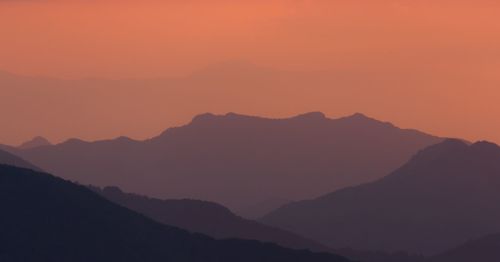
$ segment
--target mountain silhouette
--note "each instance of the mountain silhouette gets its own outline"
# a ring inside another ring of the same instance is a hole
[[[35,137],[32,140],[25,142],[18,147],[18,148],[23,149],[29,149],[38,147],[43,146],[47,146],[52,144],[49,141],[43,137],[39,136]]]
[[[415,254],[410,254],[406,252],[392,252],[370,251],[365,251],[355,250],[348,248],[344,248],[342,249],[334,249],[333,253],[341,255],[354,261],[367,262],[424,262],[425,258],[424,256]]]
[[[216,240],[200,234],[193,234],[177,228],[163,225],[125,208],[112,203],[82,186],[76,185],[44,173],[38,173],[32,170],[0,165],[0,204],[2,211],[0,218],[0,262],[27,261],[176,261],[195,261],[199,262],[222,261],[280,261],[312,261],[337,262],[348,261],[341,257],[325,253],[313,253],[309,251],[286,249],[273,244],[266,244],[255,241],[235,240]]]
[[[278,226],[330,246],[347,247],[364,250],[405,251],[430,255],[439,253],[472,239],[494,232],[500,231],[500,207],[497,202],[500,196],[500,149],[497,145],[486,142],[479,142],[469,145],[463,141],[450,139],[436,145],[431,146],[415,155],[409,162],[386,177],[375,182],[343,189],[315,199],[292,203],[265,216],[261,221],[273,226]]]
[[[274,203],[278,205],[295,200],[316,197],[336,189],[375,180],[406,162],[416,151],[429,145],[438,143],[441,139],[413,130],[400,129],[392,125],[358,114],[338,119],[330,119],[320,112],[313,112],[286,119],[270,119],[229,113],[225,115],[204,114],[196,116],[188,125],[168,129],[159,136],[143,141],[137,141],[123,137],[108,141],[87,142],[75,139],[57,145],[21,150],[17,154],[55,175],[85,184],[92,184],[97,186],[116,185],[124,190],[163,199],[172,198],[200,199],[220,203],[244,217],[258,217],[279,206],[258,205],[262,203]]]
[[[225,207],[215,203],[205,201],[184,199],[180,200],[161,200],[135,194],[125,193],[117,187],[106,187],[102,189],[90,185],[91,189],[107,199],[115,203],[142,214],[158,222],[187,230],[191,232],[200,233],[219,239],[233,238],[257,240],[264,242],[272,242],[284,247],[299,249],[307,249],[313,251],[328,252],[342,255],[355,261],[370,262],[419,262],[424,259],[420,256],[412,256],[402,252],[392,254],[380,252],[366,252],[357,250],[343,249],[338,250],[327,247],[308,239],[299,236],[292,233],[237,216]]]
[[[40,169],[32,164],[17,156],[6,151],[0,149],[0,164],[7,165],[31,169],[40,171]]]
[[[493,235],[489,235],[473,241],[469,241],[465,244],[444,253],[436,256],[425,261],[426,262],[468,262],[472,261],[491,262],[496,262],[500,261],[500,234],[495,234]]]
[[[102,189],[91,186],[91,189],[110,201],[142,214],[158,222],[169,225],[185,229],[191,232],[200,233],[219,239],[235,238],[244,239],[258,240],[262,242],[272,242],[284,247],[299,249],[308,249],[314,251],[331,251],[330,249],[315,242],[301,237],[283,230],[264,225],[254,221],[237,216],[225,207],[215,203],[205,201],[185,199],[179,200],[161,200],[135,194],[125,193],[116,187],[106,187]]]

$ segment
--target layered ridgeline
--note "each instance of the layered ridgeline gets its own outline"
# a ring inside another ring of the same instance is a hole
[[[258,216],[292,200],[316,197],[336,189],[377,179],[403,164],[418,150],[442,140],[417,131],[400,129],[391,124],[378,121],[360,114],[338,119],[329,119],[321,113],[310,113],[286,119],[270,119],[231,114],[224,115],[205,114],[197,116],[188,125],[169,129],[157,137],[144,141],[136,141],[123,137],[107,141],[89,142],[73,139],[61,144],[21,150],[17,153],[45,170],[73,181],[100,186],[115,185],[129,192],[134,192],[161,198],[187,198],[207,200],[220,203],[245,216]]]
[[[225,261],[268,261],[339,262],[348,261],[341,257],[325,253],[313,253],[309,251],[286,249],[273,244],[266,244],[256,241],[234,240],[216,240],[200,234],[193,234],[183,230],[158,223],[130,210],[112,203],[86,188],[43,173],[38,173],[32,170],[0,165],[0,204],[2,211],[0,218],[0,262],[27,261],[104,261],[173,261],[196,262]]]
[[[36,170],[40,170],[39,168],[19,157],[4,150],[0,149],[0,164],[13,166],[26,168]],[[4,148],[8,149],[8,146]]]
[[[473,261],[488,262],[496,262],[500,261],[500,234],[495,234],[484,237],[478,239],[469,241],[463,245],[443,253],[425,261],[426,262],[469,262]]]
[[[276,243],[281,246],[296,249],[303,249],[340,254],[355,261],[370,262],[421,262],[423,257],[402,253],[367,252],[349,249],[332,249],[310,240],[284,230],[269,226],[237,216],[224,206],[214,203],[205,201],[185,199],[179,200],[161,200],[135,194],[125,193],[116,187],[106,187],[102,189],[95,187],[89,187],[95,192],[113,202],[147,216],[161,223],[185,229],[191,232],[201,233],[219,239],[233,238],[258,240],[262,242]]]
[[[176,200],[172,199],[166,200],[161,200],[135,194],[125,193],[116,187],[106,187],[102,189],[94,187],[89,187],[95,192],[107,199],[122,206],[147,216],[161,223],[185,229],[191,232],[200,233],[219,239],[235,238],[244,239],[258,240],[262,242],[269,242],[279,244],[280,246],[297,249],[306,249],[314,251],[331,251],[328,248],[317,243],[281,229],[276,228],[243,218],[236,215],[225,207],[216,203],[204,201],[186,199]]]
[[[405,165],[379,181],[359,186],[343,189],[316,199],[292,203],[277,210],[264,217],[262,221],[270,225],[281,227],[331,246],[370,250],[394,251],[403,250],[413,253],[436,254],[461,244],[469,240],[500,231],[500,206],[497,201],[500,197],[500,149],[497,145],[486,142],[480,142],[470,145],[458,140],[448,140],[430,147],[420,152]]]
[[[25,142],[18,146],[18,148],[23,149],[30,149],[39,147],[43,146],[47,146],[52,145],[50,141],[49,142],[46,138],[39,136],[37,136],[30,140]]]

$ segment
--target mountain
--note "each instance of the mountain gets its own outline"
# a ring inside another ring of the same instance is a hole
[[[425,261],[427,262],[468,262],[472,261],[491,262],[496,262],[500,261],[500,234],[495,234],[493,235],[489,235],[476,240],[470,241],[465,244],[444,253],[436,256]]]
[[[25,142],[18,147],[18,148],[23,149],[29,149],[38,147],[51,145],[51,144],[48,140],[43,137],[39,136],[35,137],[32,140]]]
[[[225,207],[215,203],[205,201],[184,199],[180,200],[161,200],[135,194],[125,193],[116,187],[106,187],[102,189],[91,186],[91,189],[107,199],[115,203],[142,214],[161,223],[181,228],[196,233],[201,233],[219,239],[233,238],[257,240],[263,242],[268,242],[275,243],[281,246],[290,248],[335,253],[351,259],[355,261],[370,262],[421,262],[423,257],[409,255],[401,252],[392,254],[380,252],[365,252],[357,250],[343,249],[338,250],[326,247],[320,244],[283,230],[261,224],[255,221],[242,218],[236,215]]]
[[[478,142],[471,145],[461,141],[450,139],[421,151],[406,164],[389,175],[375,182],[340,190],[315,199],[292,203],[274,211],[263,218],[262,222],[288,230],[330,246],[351,248],[364,250],[399,251],[429,255],[437,254],[467,241],[494,232],[500,231],[500,208],[498,201],[500,194],[500,150],[497,145],[486,142]]]
[[[0,150],[0,164],[26,168],[36,170],[40,170],[39,168],[35,166],[21,158],[8,152],[1,149]]]
[[[421,103],[401,103],[401,92],[389,92],[386,80],[375,87],[379,74],[375,72],[363,72],[368,77],[359,77],[359,72],[349,72],[341,70],[312,71],[285,70],[269,68],[243,61],[229,61],[211,65],[187,75],[176,77],[141,79],[102,79],[97,78],[71,79],[26,76],[10,73],[0,73],[0,92],[2,100],[0,104],[0,119],[9,124],[3,125],[0,140],[10,142],[40,134],[58,140],[68,135],[86,140],[118,137],[124,134],[134,138],[148,138],[166,127],[176,126],[189,120],[195,114],[209,110],[220,114],[232,111],[261,115],[271,112],[275,115],[283,117],[289,114],[314,110],[333,110],[343,113],[361,111],[370,112],[375,115],[391,115],[397,118],[402,115],[391,113],[387,108],[406,106],[417,111]],[[420,82],[403,78],[399,75],[393,79],[397,86],[413,84],[421,95],[432,93],[433,89]],[[382,96],[391,107],[374,107],[373,103]],[[407,93],[409,101],[414,101],[414,94]],[[430,90],[421,91],[424,86]]]
[[[73,139],[58,145],[21,150],[17,154],[55,175],[85,184],[92,184],[97,186],[116,185],[124,190],[163,199],[178,198],[200,199],[220,203],[241,215],[255,217],[264,214],[279,206],[262,205],[261,203],[275,203],[279,205],[291,201],[316,197],[336,189],[377,179],[403,164],[418,150],[432,144],[438,143],[441,139],[413,130],[407,130],[358,114],[338,119],[330,119],[318,111],[284,119],[271,119],[234,114],[218,115],[208,114],[198,115],[187,125],[169,129],[158,136],[144,141],[138,141],[123,137],[112,140],[89,142]]]
[[[338,254],[355,261],[366,262],[424,262],[425,257],[421,255],[411,254],[404,252],[392,252],[370,251],[365,251],[355,250],[347,248],[341,249],[334,249],[333,253]]]
[[[0,261],[6,262],[21,261],[142,261],[181,261],[185,262],[236,261],[248,262],[261,261],[304,261],[339,262],[348,260],[341,257],[325,253],[313,253],[308,251],[287,249],[276,245],[244,240],[215,240],[200,234],[192,234],[180,229],[157,223],[143,216],[106,200],[86,188],[44,173],[38,173],[31,170],[1,165],[0,170],[0,204],[2,211],[0,218]]]
[[[92,187],[91,189],[110,201],[142,214],[161,223],[185,229],[191,232],[200,233],[219,239],[235,238],[244,239],[258,240],[262,242],[268,242],[275,243],[281,246],[296,249],[308,249],[314,251],[329,251],[329,249],[319,244],[283,230],[260,224],[260,223],[237,216],[225,207],[215,203],[205,201],[184,199],[180,200],[163,200],[151,198],[144,196],[122,192],[118,187],[106,187],[102,189]]]

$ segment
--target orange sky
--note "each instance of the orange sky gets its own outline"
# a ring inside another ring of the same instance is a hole
[[[122,134],[140,138],[148,137],[169,126],[187,122],[193,114],[208,111],[223,113],[230,111],[280,117],[311,110],[321,110],[333,117],[359,111],[404,127],[413,127],[440,135],[500,141],[499,105],[500,95],[500,2],[484,0],[469,1],[457,0],[382,0],[378,1],[346,0],[246,0],[237,1],[223,0],[117,1],[0,0],[0,70],[30,76],[37,75],[68,79],[93,78],[124,79],[168,78],[184,76],[226,61],[247,61],[271,70],[276,77],[255,80],[260,86],[252,85],[251,76],[225,81],[233,71],[224,72],[223,81],[207,82],[203,92],[199,91],[204,82],[165,85],[156,98],[139,91],[124,92],[113,84],[103,87],[123,94],[106,104],[98,97],[91,97],[74,104],[72,119],[84,119],[78,124],[69,124],[60,101],[49,104],[38,103],[55,90],[43,91],[34,103],[46,109],[46,119],[40,120],[35,106],[4,103],[0,116],[15,123],[0,135],[0,142],[17,143],[33,135],[44,135],[56,141],[75,136],[90,139],[99,139]],[[282,73],[321,71],[314,79],[308,72],[297,81],[285,80]],[[126,107],[138,92],[146,104],[134,109]],[[4,91],[4,98],[21,97],[14,91]],[[164,97],[168,92],[184,98],[171,101]],[[187,90],[181,95],[171,90],[182,87]],[[0,87],[0,91],[10,87],[4,82]],[[5,113],[7,104],[15,109]],[[158,96],[170,103],[161,103]],[[97,123],[92,129],[85,127]]]

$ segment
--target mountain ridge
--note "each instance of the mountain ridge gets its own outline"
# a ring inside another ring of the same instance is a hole
[[[225,240],[216,240],[200,234],[195,234],[173,227],[159,224],[144,216],[114,204],[86,188],[47,174],[0,164],[0,204],[2,208],[2,216],[0,216],[0,259],[5,262],[24,261],[131,261],[183,261],[187,262],[234,261],[244,262],[259,261],[277,262],[290,261],[347,262],[348,260],[336,255],[324,253],[313,253],[309,251],[286,249],[273,244],[268,244],[252,241],[231,239]]]
[[[320,244],[283,230],[260,224],[257,222],[239,217],[227,208],[219,204],[206,201],[190,199],[170,199],[162,200],[139,195],[135,194],[125,193],[116,187],[107,187],[103,188],[89,187],[95,192],[107,199],[115,203],[145,215],[161,223],[181,228],[194,233],[201,233],[217,239],[229,239],[233,238],[255,240],[277,244],[284,247],[295,249],[306,249],[318,252],[331,252],[332,250]]]
[[[478,142],[470,145],[454,138],[422,150],[406,164],[385,177],[374,182],[341,189],[314,199],[295,202],[271,212],[260,221],[273,226],[277,226],[326,244],[340,247],[344,246],[364,250],[379,250],[388,252],[403,251],[432,255],[453,247],[468,239],[478,237],[493,232],[500,231],[500,210],[494,200],[500,197],[497,189],[500,185],[500,148],[492,143]],[[330,228],[335,234],[326,232],[323,228]],[[322,214],[321,210],[331,210]]]
[[[92,184],[98,186],[115,185],[129,192],[140,193],[158,198],[187,198],[200,199],[220,203],[247,217],[259,217],[277,206],[261,206],[261,202],[278,203],[283,199],[292,201],[321,195],[335,189],[370,181],[401,165],[417,150],[431,144],[438,143],[442,139],[418,131],[401,129],[390,124],[372,119],[358,114],[337,119],[329,119],[322,113],[315,112],[284,119],[273,119],[241,115],[233,113],[223,115],[205,114],[196,116],[188,125],[167,129],[159,135],[143,141],[137,141],[125,138],[91,142],[72,139],[57,145],[18,151],[17,154],[56,175],[85,184]]]

